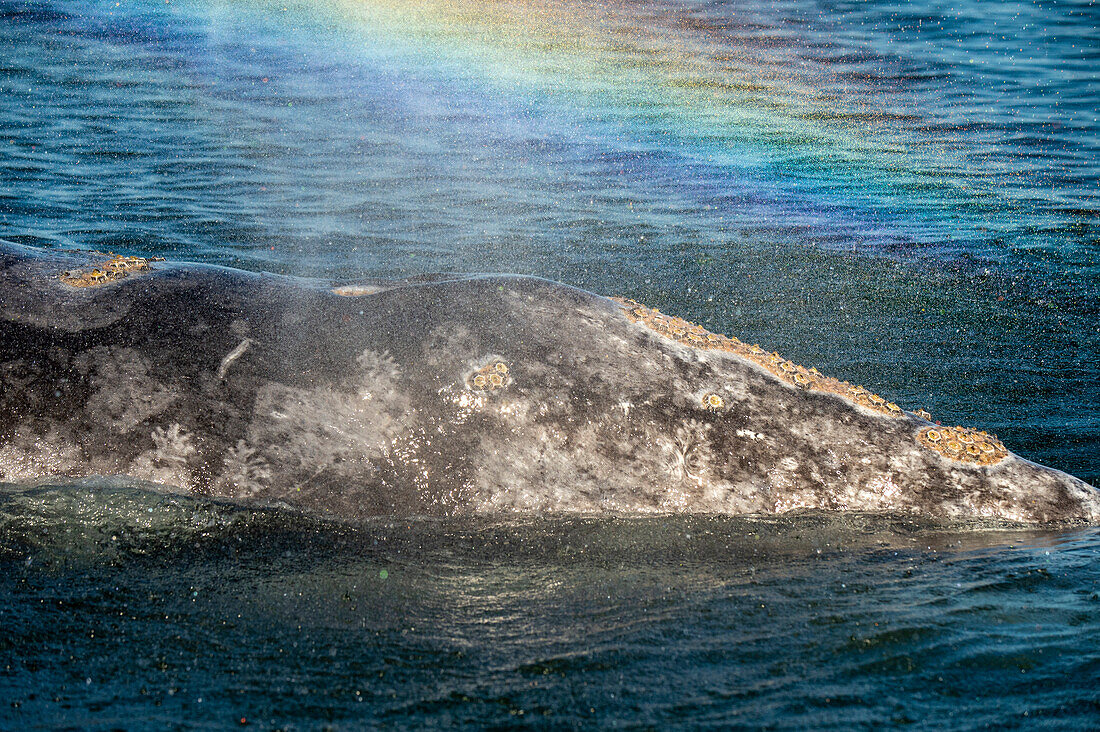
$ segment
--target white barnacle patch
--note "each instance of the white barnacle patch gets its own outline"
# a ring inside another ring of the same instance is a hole
[[[151,436],[155,446],[155,454],[154,459],[159,462],[181,464],[186,463],[187,459],[195,452],[195,448],[191,441],[190,433],[185,432],[179,423],[174,423],[167,429],[158,427],[153,430]]]
[[[388,452],[394,439],[408,431],[416,423],[416,412],[405,395],[394,389],[381,389],[371,401],[363,401],[353,389],[324,386],[313,388],[301,388],[279,383],[268,383],[257,391],[253,418],[245,434],[247,444],[261,450],[271,473],[268,490],[274,490],[273,482],[294,483],[294,490],[306,490],[312,483],[344,480],[370,473]]]
[[[362,370],[363,374],[368,380],[377,382],[392,383],[402,378],[403,370],[396,362],[388,351],[377,352],[366,348],[355,360]]]
[[[756,441],[760,441],[765,439],[765,435],[760,433],[753,432],[752,430],[742,429],[738,429],[735,433],[736,436],[744,439],[748,439]]]
[[[490,392],[467,388],[459,389],[449,385],[439,390],[439,394],[445,402],[449,402],[454,408],[454,414],[450,421],[455,425],[464,424],[476,412],[499,417],[502,421],[514,425],[528,424],[532,405],[526,399],[504,399],[494,398]]]
[[[223,475],[219,476],[218,484],[223,487],[230,487],[229,494],[238,499],[254,497],[262,491],[271,477],[271,471],[267,461],[243,439],[228,450],[225,458]]]
[[[196,450],[189,433],[185,431],[179,423],[174,423],[167,428],[155,427],[150,434],[154,447],[140,454],[134,461],[129,472],[138,477],[166,485],[189,489],[192,477],[187,461],[195,454]]]
[[[356,361],[361,370],[362,377],[357,394],[360,401],[370,401],[381,395],[392,395],[396,390],[396,382],[402,378],[404,372],[387,351],[378,352],[367,349],[358,356]]]

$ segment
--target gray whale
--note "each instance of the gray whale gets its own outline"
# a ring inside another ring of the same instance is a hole
[[[936,425],[927,414],[907,412],[866,390],[629,301],[618,301],[538,278],[505,276],[444,277],[344,286],[209,266],[37,249],[0,242],[0,481],[27,482],[98,475],[126,475],[190,494],[301,508],[339,517],[505,511],[777,513],[801,508],[901,512],[947,519],[996,518],[1027,522],[1100,521],[1100,492],[1073,476],[1021,459],[981,430]]]

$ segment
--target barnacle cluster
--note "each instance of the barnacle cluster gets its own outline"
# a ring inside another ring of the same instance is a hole
[[[989,465],[997,462],[1007,456],[1008,451],[997,437],[984,431],[961,427],[944,427],[938,426],[924,428],[918,434],[918,440],[925,446],[951,459],[983,465]]]
[[[719,394],[711,392],[708,392],[701,398],[702,406],[709,411],[719,411],[723,409],[725,405],[724,399]]]
[[[71,270],[61,273],[60,280],[64,283],[73,287],[86,287],[98,285],[121,279],[132,273],[149,269],[150,262],[165,261],[162,257],[145,258],[133,256],[111,255],[110,259],[106,262],[87,270]]]
[[[478,369],[468,376],[466,380],[467,386],[474,391],[492,391],[507,387],[512,381],[507,364],[501,360],[493,360],[488,364]]]
[[[640,322],[659,333],[678,342],[698,348],[724,351],[736,354],[757,364],[779,378],[798,387],[837,394],[865,408],[890,416],[902,416],[903,412],[899,406],[859,386],[821,374],[816,368],[806,368],[792,362],[773,352],[769,352],[757,345],[749,345],[733,337],[712,333],[701,327],[678,317],[666,315],[628,299],[612,298],[622,306],[628,318],[635,322]]]
[[[640,323],[677,342],[699,348],[730,352],[749,360],[789,383],[802,388],[837,394],[861,406],[889,416],[902,417],[904,413],[899,406],[859,386],[823,375],[814,368],[807,369],[757,345],[749,345],[735,338],[712,333],[697,325],[677,317],[666,315],[628,299],[614,298],[623,308],[629,320]],[[922,445],[951,459],[981,465],[991,465],[1007,457],[1008,451],[998,438],[984,431],[961,427],[948,428],[937,425],[921,429],[916,438]],[[704,409],[719,411],[724,404],[719,394],[707,393],[702,400]],[[914,414],[930,422],[933,415],[922,409]]]

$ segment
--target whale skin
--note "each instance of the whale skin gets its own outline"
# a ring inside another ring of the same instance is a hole
[[[995,519],[1032,523],[1100,521],[1100,492],[1073,476],[1020,458],[982,430],[943,427],[859,388],[640,305],[537,278],[513,276],[445,276],[344,285],[216,267],[96,253],[43,250],[0,241],[0,482],[19,483],[125,475],[183,493],[268,505],[287,505],[336,517],[507,512],[684,512],[754,514],[810,509],[897,512],[950,520]]]

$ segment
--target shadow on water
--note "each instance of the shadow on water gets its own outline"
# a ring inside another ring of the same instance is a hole
[[[0,643],[2,724],[19,726],[28,720],[93,728],[172,724],[218,727],[244,720],[284,728],[386,724],[407,727],[465,722],[506,726],[525,721],[554,726],[633,723],[828,725],[923,723],[946,728],[961,707],[973,723],[1004,724],[1036,716],[1082,721],[1098,711],[1094,688],[1100,580],[1100,536],[1095,529],[1051,531],[992,525],[943,526],[914,517],[817,513],[777,517],[651,516],[647,517],[531,516],[331,522],[280,509],[253,509],[174,496],[115,482],[95,481],[76,485],[5,489],[0,500],[0,590],[6,634]]]

